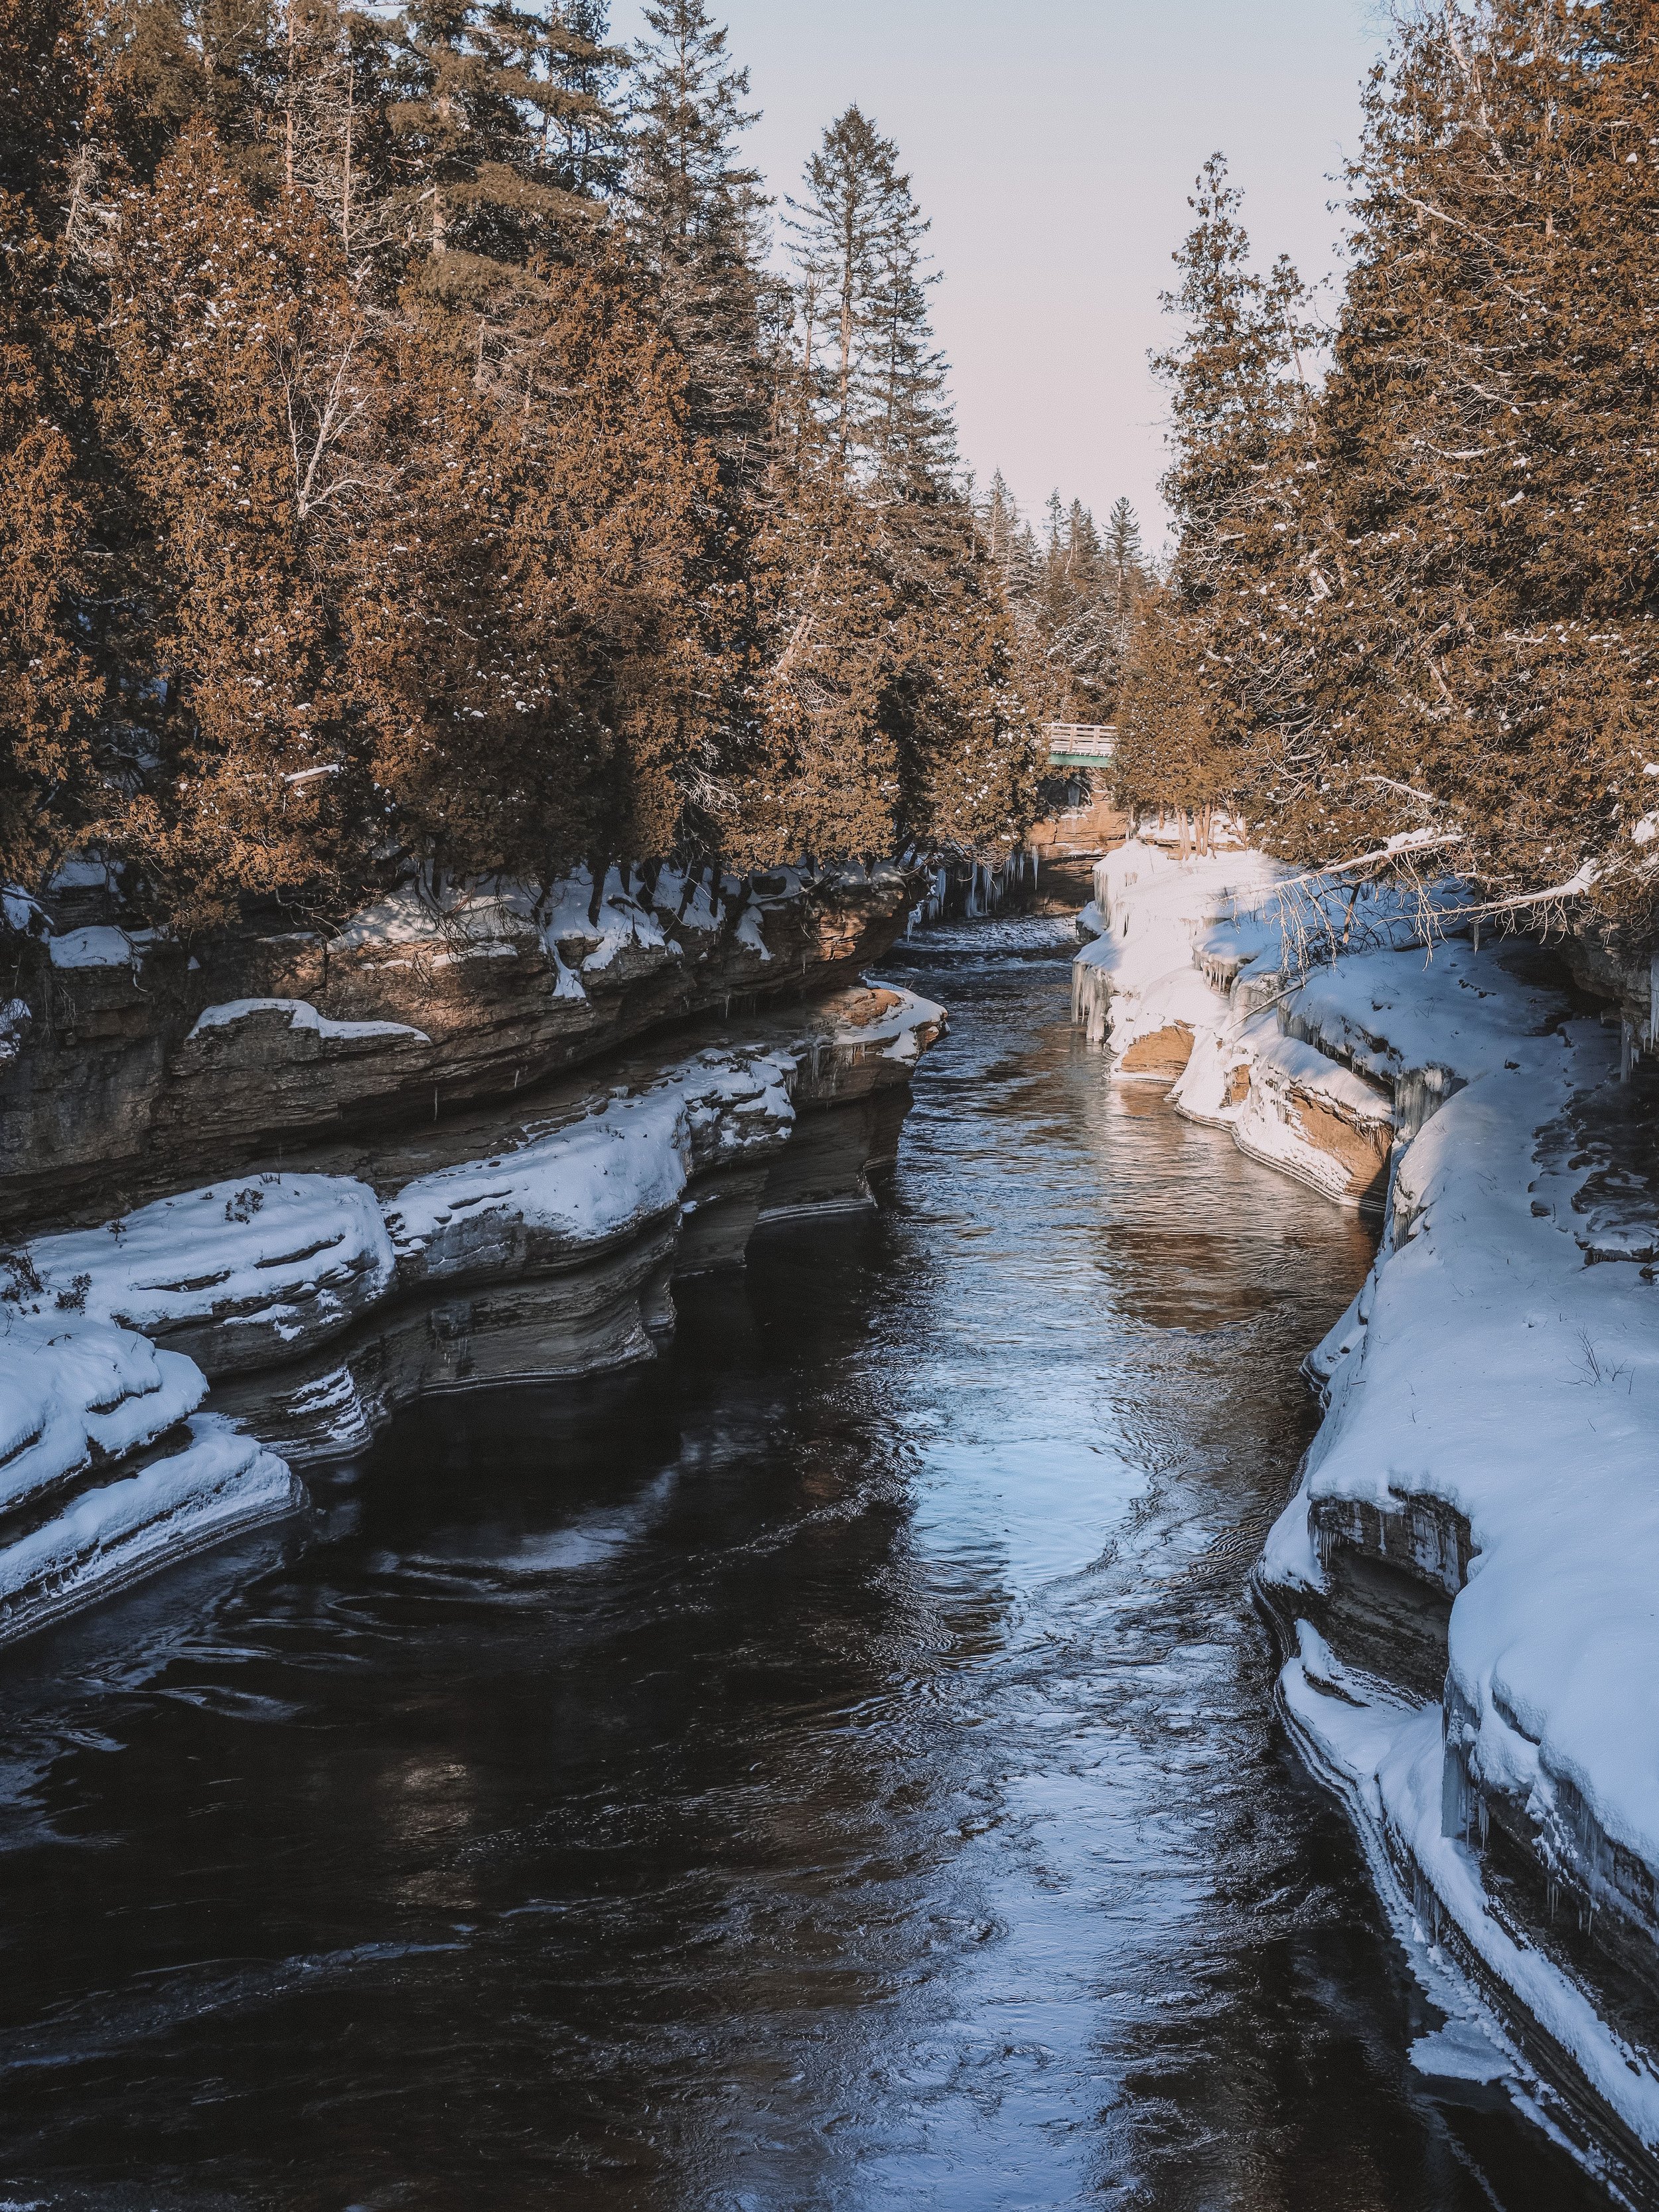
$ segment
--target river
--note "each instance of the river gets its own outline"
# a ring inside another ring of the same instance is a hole
[[[315,1525],[197,1563],[6,1658],[0,1981],[0,2198],[78,2209],[575,2207],[575,2212],[994,2212],[1078,2206],[1193,2212],[1577,2212],[1607,2201],[1492,2089],[1462,2092],[1413,2072],[1407,2047],[1436,2024],[1385,1933],[1346,1826],[1297,1766],[1272,1717],[1270,1660],[1243,1579],[1312,1428],[1296,1364],[1361,1280],[1370,1247],[1356,1222],[1172,1115],[1155,1085],[1111,1083],[1069,1024],[1063,933],[1040,921],[933,933],[888,971],[951,1006],[951,1033],[924,1064],[887,1210],[761,1233],[746,1277],[687,1285],[675,1349],[656,1365],[588,1384],[428,1403],[322,1492]]]

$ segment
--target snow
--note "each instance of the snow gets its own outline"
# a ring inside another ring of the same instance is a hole
[[[871,986],[866,979],[867,988],[878,988],[895,1001],[866,1022],[839,1024],[829,1033],[830,1040],[841,1046],[867,1048],[880,1045],[880,1058],[911,1067],[918,1062],[924,1047],[923,1032],[935,1035],[947,1025],[946,1008],[913,992],[884,985]],[[809,1049],[814,1049],[824,1034],[817,1031],[809,1042]]]
[[[574,1243],[596,1242],[621,1232],[676,1204],[690,1172],[689,1134],[680,1099],[661,1093],[611,1104],[599,1114],[507,1154],[438,1171],[406,1185],[391,1203],[388,1218],[398,1256],[440,1258],[454,1224],[471,1231],[491,1217],[556,1231]]]
[[[31,1010],[23,1000],[14,998],[0,1006],[0,1068],[17,1056],[21,1048],[25,1027],[32,1019]]]
[[[18,1309],[21,1321],[72,1312],[78,1327],[112,1323],[112,1341],[129,1329],[162,1337],[185,1332],[192,1351],[215,1374],[270,1364],[336,1337],[410,1276],[422,1279],[508,1260],[514,1237],[527,1229],[575,1246],[599,1244],[677,1206],[692,1172],[776,1145],[793,1122],[793,1060],[785,1053],[713,1050],[692,1056],[662,1081],[488,1158],[416,1178],[384,1206],[368,1185],[347,1176],[270,1172],[224,1180],[141,1208],[109,1224],[33,1239],[25,1255],[40,1285]],[[892,1016],[877,1034],[892,1051],[904,1041]]]
[[[1415,2069],[1431,2077],[1485,2084],[1508,2078],[1514,2071],[1510,2060],[1497,2045],[1489,2032],[1475,2021],[1455,2021],[1436,2033],[1417,2039],[1408,2049],[1408,2061]]]
[[[1387,1508],[1410,1496],[1437,1498],[1467,1517],[1478,1558],[1451,1613],[1449,1678],[1475,1726],[1468,1761],[1476,1780],[1523,1796],[1545,1844],[1571,1862],[1572,1811],[1559,1801],[1564,1780],[1582,1795],[1605,1834],[1659,1869],[1659,1708],[1649,1688],[1659,1656],[1659,1504],[1650,1479],[1659,1435],[1659,1346],[1654,1334],[1656,1291],[1632,1261],[1590,1266],[1570,1228],[1571,1203],[1536,1213],[1538,1132],[1579,1091],[1612,1075],[1615,1048],[1600,1028],[1576,1023],[1546,1038],[1510,1038],[1512,1060],[1453,1096],[1399,1159],[1393,1208],[1401,1232],[1374,1273],[1366,1324],[1332,1367],[1329,1414],[1311,1452],[1302,1489],[1268,1542],[1267,1573],[1291,1588],[1323,1580],[1306,1544],[1308,1507],[1319,1499],[1357,1499]],[[1564,1168],[1550,1179],[1567,1196],[1583,1176]]]
[[[0,909],[6,927],[19,933],[44,938],[50,933],[50,921],[38,901],[17,885],[6,885],[0,891]]]
[[[587,996],[580,977],[603,975],[627,951],[661,963],[678,962],[683,955],[659,921],[629,893],[617,868],[608,871],[597,923],[588,921],[593,884],[586,869],[580,868],[542,895],[532,885],[504,880],[489,880],[437,904],[418,884],[409,884],[355,917],[334,941],[339,952],[392,956],[367,965],[405,965],[405,956],[420,957],[436,968],[477,958],[517,957],[520,950],[541,951],[554,966],[554,998],[579,1002]],[[655,903],[659,908],[676,904],[683,880],[665,873],[659,879]],[[687,917],[692,927],[714,927],[692,914]]]
[[[1247,900],[1218,898],[1240,860],[1182,865],[1126,849],[1102,866],[1097,897],[1110,934],[1079,956],[1109,977],[1114,1049],[1182,1007],[1194,1024],[1194,1054],[1170,1095],[1181,1111],[1231,1129],[1243,1149],[1342,1197],[1333,1156],[1303,1109],[1309,1100],[1393,1143],[1384,1241],[1365,1286],[1307,1362],[1328,1407],[1295,1495],[1268,1537],[1259,1572],[1285,1605],[1329,1589],[1313,1520],[1321,1505],[1362,1504],[1397,1517],[1415,1504],[1467,1521],[1473,1555],[1450,1611],[1445,1704],[1419,1707],[1340,1668],[1306,1622],[1280,1693],[1316,1767],[1340,1785],[1398,1863],[1421,1869],[1462,1942],[1564,2049],[1643,2141],[1659,2147],[1659,2081],[1545,1955],[1508,1935],[1485,1899],[1479,1856],[1462,1837],[1442,1835],[1443,1786],[1454,1769],[1521,1820],[1547,1872],[1639,1923],[1644,1908],[1615,1885],[1607,1842],[1659,1874],[1659,1290],[1644,1261],[1659,1253],[1659,1212],[1636,1170],[1614,1169],[1592,1193],[1597,1147],[1573,1138],[1596,1101],[1618,1097],[1619,1036],[1532,980],[1517,948],[1441,939],[1431,949],[1386,949],[1416,917],[1372,902],[1369,949],[1312,964],[1265,874]],[[1424,2065],[1482,2080],[1461,2035],[1425,2039]],[[1181,950],[1209,1000],[1174,980]]]
[[[1456,2043],[1479,2038],[1504,2056],[1534,2098],[1547,2098],[1494,2019],[1480,2006],[1468,1983],[1450,1971],[1437,1920],[1442,1914],[1480,1966],[1575,2062],[1595,2091],[1646,2146],[1659,2146],[1659,2081],[1644,2055],[1598,2016],[1587,1995],[1540,1951],[1513,1936],[1486,1897],[1478,1856],[1466,1841],[1443,1834],[1441,1710],[1389,1698],[1366,1675],[1339,1667],[1326,1652],[1312,1670],[1301,1655],[1288,1661],[1279,1680],[1279,1698],[1291,1729],[1316,1771],[1344,1796],[1366,1843],[1370,1870],[1412,1963],[1437,2002],[1458,2008],[1467,2023]],[[1400,1880],[1403,1866],[1427,1884],[1437,1911],[1426,1927]],[[1304,1647],[1313,1632],[1302,1624]]]
[[[188,1323],[212,1323],[232,1334],[221,1340],[227,1358],[238,1363],[254,1355],[255,1345],[234,1346],[234,1334],[258,1327],[280,1345],[315,1342],[342,1329],[390,1286],[395,1265],[379,1204],[369,1188],[348,1177],[265,1172],[241,1180],[231,1178],[151,1204],[105,1226],[37,1238],[27,1249],[48,1296],[79,1298],[86,1316],[146,1332],[167,1333]]]
[[[113,927],[101,926],[76,929],[52,938],[47,947],[52,967],[63,969],[131,967],[136,949],[132,939],[123,931]]]
[[[9,1302],[0,1309],[0,1509],[9,1509],[66,1482],[92,1464],[96,1455],[115,1460],[150,1442],[195,1410],[206,1393],[205,1379],[191,1359],[155,1348],[142,1334],[75,1316],[25,1314]]]
[[[1099,932],[1074,963],[1093,986],[1096,1004],[1109,1000],[1113,1046],[1119,1059],[1139,1039],[1174,1024],[1194,1030],[1225,1018],[1227,1001],[1194,964],[1195,948],[1206,930],[1240,898],[1248,900],[1286,872],[1259,854],[1232,852],[1182,863],[1154,846],[1133,840],[1097,864],[1094,899],[1085,911],[1085,928]]]
[[[616,1096],[592,1115],[490,1158],[437,1171],[405,1185],[388,1204],[386,1218],[404,1272],[431,1277],[478,1265],[503,1238],[521,1227],[544,1231],[573,1245],[606,1243],[678,1206],[693,1170],[775,1142],[794,1119],[788,1092],[794,1068],[786,1054],[699,1054],[667,1079],[635,1096]]]
[[[325,1039],[340,1041],[399,1036],[429,1044],[426,1033],[410,1025],[391,1022],[341,1022],[324,1017],[308,1001],[274,999],[243,999],[207,1006],[198,1017],[189,1036],[192,1039],[214,1030],[234,1027],[252,1017],[264,1013],[288,1013],[290,1030],[314,1032]]]
[[[208,1413],[191,1420],[185,1448],[124,1479],[84,1492],[56,1516],[0,1551],[0,1640],[13,1637],[239,1530],[295,1509],[304,1497],[283,1461],[220,1418]]]

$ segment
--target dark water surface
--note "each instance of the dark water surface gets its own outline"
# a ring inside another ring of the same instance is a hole
[[[937,939],[895,972],[951,1003],[953,1028],[921,1076],[890,1212],[765,1233],[745,1279],[690,1287],[672,1357],[623,1378],[422,1407],[332,1492],[315,1534],[195,1565],[3,1662],[9,1774],[0,1840],[0,2203],[130,2208],[566,2207],[608,2212],[1120,2207],[1324,2212],[1571,2211],[1603,2201],[1492,2092],[1444,2093],[1407,2069],[1408,2043],[1435,2023],[1388,1942],[1340,1817],[1297,1770],[1271,1718],[1269,1660],[1241,1585],[1310,1428],[1295,1364],[1360,1280],[1369,1249],[1353,1222],[1170,1115],[1153,1086],[1110,1085],[1067,1024],[1065,952],[1034,925]]]

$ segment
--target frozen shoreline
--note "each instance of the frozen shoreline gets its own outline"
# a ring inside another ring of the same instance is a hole
[[[349,1174],[328,1153],[183,1189],[93,1226],[39,1236],[0,1255],[0,1642],[10,1641],[191,1553],[307,1502],[293,1468],[340,1459],[363,1447],[398,1408],[429,1392],[585,1375],[652,1358],[673,1324],[675,1279],[741,1263],[756,1222],[871,1201],[867,1176],[890,1152],[916,1061],[944,1026],[944,1010],[909,993],[859,986],[791,1010],[738,1022],[726,1045],[641,1051],[603,1078],[435,1127],[391,1133]],[[298,1021],[288,1002],[254,1011]],[[245,1008],[213,1009],[234,1028]]]
[[[1384,897],[1350,906],[1346,887],[1274,889],[1289,873],[1249,854],[1183,863],[1133,843],[1101,862],[1073,985],[1076,1011],[1111,1046],[1118,1074],[1164,1079],[1177,1111],[1231,1131],[1241,1149],[1345,1204],[1382,1212],[1383,1239],[1367,1285],[1309,1362],[1328,1410],[1293,1497],[1267,1540],[1256,1581],[1287,1642],[1279,1699],[1308,1761],[1340,1796],[1404,1904],[1427,1979],[1456,1964],[1457,2009],[1485,2029],[1517,2094],[1633,2203],[1659,2191],[1659,1705],[1649,1687],[1659,1661],[1659,1346],[1654,1331],[1659,1209],[1634,1086],[1620,1085],[1619,1038],[1582,1013],[1523,943],[1393,950],[1413,932],[1412,911]],[[1304,965],[1322,914],[1345,915],[1363,949]]]

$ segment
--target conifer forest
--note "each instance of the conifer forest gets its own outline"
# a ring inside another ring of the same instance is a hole
[[[0,0],[0,2212],[1659,2212],[1659,0]]]
[[[545,11],[437,0],[394,17],[337,6],[6,0],[0,614],[6,727],[0,862],[15,882],[37,885],[71,849],[117,866],[135,917],[188,933],[276,906],[335,920],[411,861],[448,884],[504,872],[546,886],[574,865],[720,863],[732,870],[933,848],[1004,860],[1034,813],[1044,709],[1071,690],[1094,706],[1114,665],[1126,544],[1113,583],[1088,515],[1056,513],[1045,551],[969,497],[929,315],[927,230],[896,145],[855,107],[830,122],[786,204],[772,205],[742,155],[748,80],[702,0],[662,0],[636,52],[606,45],[604,11],[580,0]]]

